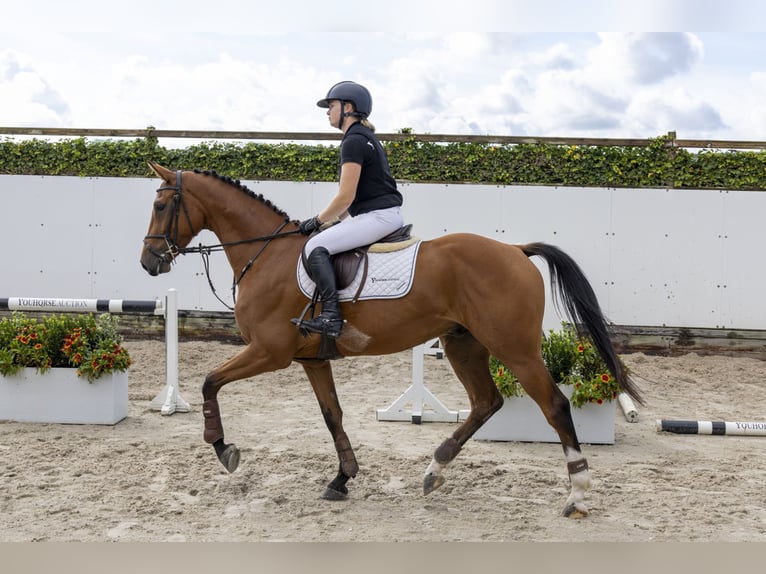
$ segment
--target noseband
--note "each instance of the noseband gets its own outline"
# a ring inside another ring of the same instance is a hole
[[[149,234],[144,237],[144,247],[154,256],[165,261],[170,257],[170,262],[174,261],[175,257],[183,251],[177,245],[179,230],[179,220],[181,211],[183,211],[191,232],[192,237],[196,235],[185,202],[184,204],[181,186],[182,174],[182,170],[176,170],[176,184],[163,186],[157,189],[157,193],[168,190],[173,190],[174,192],[172,199],[172,211],[169,218],[167,227],[164,234]],[[163,252],[153,248],[145,241],[149,239],[164,239],[167,249]]]

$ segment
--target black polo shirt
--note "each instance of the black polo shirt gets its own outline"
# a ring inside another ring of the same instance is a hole
[[[357,188],[355,198],[348,210],[350,214],[354,216],[371,211],[402,205],[403,201],[402,195],[398,190],[394,179],[391,175],[386,153],[372,131],[359,122],[355,122],[345,133],[340,145],[340,165],[350,161],[362,165],[360,178]]]

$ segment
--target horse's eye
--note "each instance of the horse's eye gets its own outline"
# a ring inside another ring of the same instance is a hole
[[[154,206],[155,211],[159,213],[160,212],[161,212],[166,208],[166,204],[164,203],[157,202]]]

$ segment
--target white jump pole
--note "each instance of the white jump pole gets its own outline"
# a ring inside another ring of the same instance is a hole
[[[458,422],[458,412],[450,410],[423,385],[423,370],[424,362],[423,358],[425,354],[434,354],[438,359],[443,356],[442,350],[434,351],[434,346],[438,340],[433,340],[413,348],[412,365],[412,383],[403,394],[398,397],[389,407],[377,410],[377,420],[384,421],[411,421],[414,425],[423,422]],[[429,410],[424,409],[425,404],[429,406]],[[409,404],[411,410],[406,410]]]
[[[633,423],[638,422],[639,415],[637,410],[631,398],[627,394],[623,393],[619,393],[617,397],[618,402],[620,406],[627,421]]]
[[[177,299],[177,290],[172,288],[168,290],[164,306],[165,316],[166,362],[166,383],[163,389],[153,400],[150,405],[151,410],[159,410],[162,415],[171,415],[176,412],[190,412],[190,405],[182,399],[178,391],[178,322]]]
[[[735,422],[713,421],[675,420],[662,419],[656,421],[656,427],[658,432],[669,432],[679,434],[731,435],[740,436],[766,436],[766,422]]]

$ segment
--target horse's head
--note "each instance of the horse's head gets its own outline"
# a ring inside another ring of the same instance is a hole
[[[162,180],[162,184],[157,190],[148,231],[144,239],[141,255],[141,265],[150,275],[155,276],[170,271],[171,265],[175,258],[197,233],[200,224],[193,221],[200,217],[184,194],[181,171],[171,171],[153,162],[149,162],[150,169]]]

